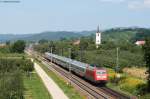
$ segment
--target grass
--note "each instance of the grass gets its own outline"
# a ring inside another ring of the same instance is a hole
[[[69,98],[70,99],[85,99],[85,97],[80,95],[77,91],[78,90],[75,90],[72,86],[68,85],[67,84],[64,80],[64,79],[60,77],[53,72],[48,69],[47,67],[40,63],[36,61],[44,70],[54,81],[54,82],[58,83],[57,84]]]
[[[31,77],[24,76],[23,83],[24,81],[24,89],[25,87],[24,95],[25,99],[52,99],[46,88],[43,83],[39,77],[36,73],[32,73]]]
[[[109,74],[109,82],[107,83],[107,87],[108,87],[119,92],[126,94],[130,96],[132,96],[132,94],[130,94],[130,93],[125,91],[120,88],[119,84],[112,83],[112,81],[113,81],[116,74],[114,70],[109,68],[107,68],[107,70]]]
[[[150,93],[148,94],[147,94],[143,96],[139,96],[139,99],[150,99]]]
[[[0,57],[27,57],[27,55],[23,53],[19,54],[20,53],[1,53],[0,51]]]

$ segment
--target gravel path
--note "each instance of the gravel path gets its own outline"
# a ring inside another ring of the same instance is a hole
[[[46,73],[37,63],[34,63],[34,67],[36,71],[41,78],[44,83],[44,84],[48,90],[51,95],[53,99],[68,99],[68,98],[58,86]]]

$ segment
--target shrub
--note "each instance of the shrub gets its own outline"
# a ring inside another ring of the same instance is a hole
[[[116,73],[112,70],[110,69],[108,69],[108,73],[109,79],[110,82],[114,82],[115,77]]]
[[[137,91],[138,86],[141,86],[139,85],[144,84],[144,81],[136,78],[135,78],[130,77],[126,78],[120,81],[119,84],[120,84],[120,88],[133,94],[137,94],[136,89]]]
[[[11,51],[17,53],[23,53],[25,48],[25,42],[21,40],[19,40],[15,42],[11,47]]]
[[[142,95],[145,95],[147,92],[147,84],[143,83],[145,84],[139,84],[137,87],[137,93],[136,94],[144,96]]]

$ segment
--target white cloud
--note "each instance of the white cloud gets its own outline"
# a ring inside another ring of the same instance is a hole
[[[135,0],[130,2],[129,1],[128,6],[131,10],[132,9],[136,10],[141,9],[150,8],[150,0]]]
[[[119,3],[124,4],[130,9],[137,10],[142,9],[146,9],[150,8],[150,0],[99,0],[100,2],[111,3]]]

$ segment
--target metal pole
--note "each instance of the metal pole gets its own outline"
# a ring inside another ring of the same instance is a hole
[[[80,61],[82,61],[82,56],[83,50],[81,46],[80,51]]]
[[[119,70],[119,48],[117,46],[117,53],[116,66],[116,72],[120,71]]]
[[[71,86],[71,65],[69,62],[69,83]],[[71,63],[71,48],[69,48],[69,55],[70,61]]]
[[[119,78],[120,80],[119,67],[119,48],[117,46],[117,55],[116,64],[116,68],[115,72],[117,73],[115,77],[117,79],[115,81],[117,85]]]
[[[51,55],[53,51],[52,52],[53,48],[51,46]],[[51,63],[52,61],[52,55],[51,57]]]
[[[116,66],[117,66],[116,69],[119,67],[119,56],[118,51],[119,53],[119,48],[117,46],[117,55]]]

